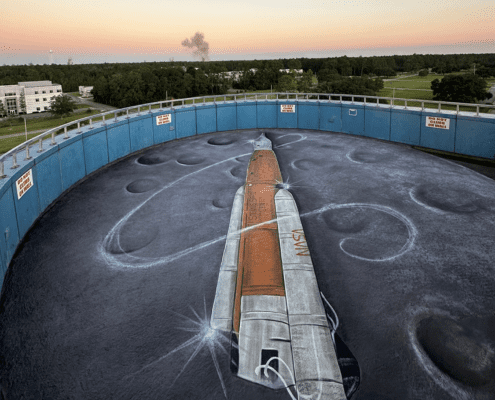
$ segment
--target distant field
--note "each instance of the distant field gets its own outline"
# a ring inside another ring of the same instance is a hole
[[[27,127],[28,131],[34,131],[39,130],[48,129],[82,118],[93,115],[98,112],[92,109],[90,113],[82,113],[74,114],[68,117],[60,118],[55,118],[49,117],[30,120],[27,121]],[[15,120],[12,122],[12,126],[4,126],[0,127],[0,136],[1,136],[19,133],[24,133],[25,131],[24,121],[20,122]],[[2,125],[6,125],[5,121]]]

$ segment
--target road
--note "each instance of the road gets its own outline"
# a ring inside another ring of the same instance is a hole
[[[67,95],[73,99],[76,103],[77,104],[86,104],[93,108],[98,110],[101,112],[103,112],[117,110],[117,109],[118,108],[107,105],[99,103],[93,101],[92,98],[84,98],[76,96],[66,93]]]

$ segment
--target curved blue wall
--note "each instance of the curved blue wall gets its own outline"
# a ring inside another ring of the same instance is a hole
[[[475,116],[471,113],[437,112],[429,109],[409,108],[346,102],[339,103],[311,100],[259,100],[198,104],[172,109],[155,110],[144,114],[118,118],[117,122],[107,120],[107,124],[96,123],[92,129],[84,127],[79,135],[73,130],[69,139],[63,139],[62,135],[56,136],[54,145],[44,144],[45,148],[40,154],[32,150],[32,159],[26,161],[24,152],[18,153],[19,167],[11,170],[12,162],[5,162],[6,178],[0,180],[0,284],[17,246],[38,216],[62,193],[87,175],[107,164],[136,151],[171,140],[211,132],[240,129],[263,128],[294,128],[341,132],[431,148],[450,152],[495,159],[495,115]],[[18,200],[15,181],[31,168],[35,184]],[[430,128],[426,126],[426,117],[441,117],[450,119],[449,129]],[[156,116],[170,113],[172,117],[170,124],[157,125]],[[295,104],[295,113],[281,113],[281,105]]]

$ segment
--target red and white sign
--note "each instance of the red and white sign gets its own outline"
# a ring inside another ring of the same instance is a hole
[[[157,125],[168,124],[172,122],[171,114],[163,114],[165,115],[160,115],[156,117],[156,121]]]
[[[281,108],[281,112],[284,113],[295,113],[295,105],[293,104],[284,104],[280,106]]]
[[[18,199],[22,199],[21,198],[33,185],[33,181],[32,170],[30,169],[19,178],[16,182],[17,193]]]
[[[426,127],[444,129],[449,129],[450,123],[450,119],[446,118],[436,117],[426,117]]]

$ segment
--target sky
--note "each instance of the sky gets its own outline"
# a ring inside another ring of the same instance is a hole
[[[66,64],[70,56],[75,64],[86,63],[161,61],[194,61],[192,50],[180,44],[200,31],[209,43],[209,60],[235,60],[293,58],[304,57],[310,58],[410,54],[495,53],[495,0],[243,0],[144,0],[3,0],[0,9],[0,65],[50,63],[50,49],[55,64]]]

